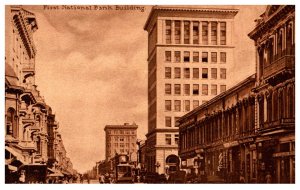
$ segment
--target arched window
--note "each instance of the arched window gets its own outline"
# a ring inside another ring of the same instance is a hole
[[[278,98],[277,91],[274,91],[272,100],[273,102],[273,121],[279,120],[278,119]]]
[[[274,45],[273,40],[274,42],[273,38],[270,38],[268,41],[267,54],[268,52],[267,57],[267,63],[270,64],[272,63],[274,54]]]
[[[288,55],[292,55],[293,53],[292,49],[293,49],[293,26],[291,22],[289,25],[288,23],[286,34],[286,45],[287,53]]]
[[[41,154],[41,141],[40,137],[37,137],[36,146],[37,144],[37,154]]]
[[[279,90],[278,99],[278,113],[279,119],[280,119],[284,118],[285,112],[284,107],[283,92],[282,90]]]
[[[289,114],[287,115],[291,118],[294,118],[295,117],[294,108],[295,104],[294,106],[294,92],[293,87],[289,87],[291,88],[288,88],[288,108]]]
[[[267,121],[270,122],[272,121],[272,95],[269,95],[269,97],[267,97]]]
[[[264,98],[265,97],[261,96],[258,98],[259,104],[259,119],[260,127],[262,127],[264,123]]]
[[[277,38],[277,55],[278,57],[276,58],[280,58],[282,55],[282,30],[279,30]]]
[[[7,135],[11,135],[15,138],[17,138],[18,133],[18,129],[17,125],[16,118],[15,110],[13,108],[9,108],[7,111],[6,118],[6,133]]]

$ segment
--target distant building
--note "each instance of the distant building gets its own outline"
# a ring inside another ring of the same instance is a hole
[[[148,123],[146,165],[148,171],[163,173],[171,172],[176,170],[179,161],[178,154],[178,127],[177,122],[178,118],[226,90],[228,68],[233,64],[233,54],[234,50],[233,39],[233,33],[234,17],[239,11],[235,9],[231,9],[186,7],[154,6],[151,11],[144,27],[148,34]]]
[[[108,161],[115,156],[116,153],[121,154],[126,154],[128,155],[130,160],[133,161],[137,161],[137,144],[136,146],[137,138],[137,130],[138,126],[134,122],[131,126],[129,123],[124,123],[124,125],[106,125],[104,129],[105,133],[106,145],[105,155],[106,161]]]

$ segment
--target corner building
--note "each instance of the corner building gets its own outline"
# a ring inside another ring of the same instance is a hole
[[[233,56],[234,46],[232,45],[234,16],[239,12],[235,9],[229,9],[195,8],[154,6],[151,11],[144,28],[148,33],[148,129],[146,147],[146,167],[148,171],[162,173],[168,173],[177,170],[179,165],[178,150],[178,132],[177,121],[181,116],[226,90],[226,75],[231,64],[233,64]]]

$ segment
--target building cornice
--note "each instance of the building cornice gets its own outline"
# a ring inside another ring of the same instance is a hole
[[[189,7],[171,6],[153,6],[149,15],[144,26],[144,30],[148,30],[149,25],[152,19],[160,12],[166,12],[170,11],[175,12],[191,12],[195,13],[212,14],[224,14],[229,15],[233,17],[237,14],[239,10],[237,9],[231,9],[213,8],[207,8],[193,7]]]
[[[28,53],[30,57],[31,58],[35,56],[36,54],[36,48],[33,42],[32,34],[30,33],[31,31],[34,32],[38,27],[36,23],[35,15],[32,13],[23,9],[18,6],[12,6],[10,10],[15,11],[13,18],[14,22],[16,25],[16,26],[19,31],[21,38]],[[30,25],[31,28],[29,29],[28,25]],[[27,30],[31,30],[30,32]]]
[[[256,40],[276,25],[279,21],[288,16],[288,14],[287,13],[295,11],[295,6],[293,5],[283,5],[285,6],[280,6],[276,12],[271,15],[267,16],[266,17],[267,11],[263,14],[264,16],[264,18],[258,19],[258,23],[259,22],[253,31],[251,31],[248,35],[252,40]]]

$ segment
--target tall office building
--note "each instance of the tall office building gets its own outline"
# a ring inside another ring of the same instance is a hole
[[[138,126],[134,123],[131,125],[127,123],[124,123],[124,125],[106,125],[104,129],[105,130],[106,144],[106,149],[105,154],[106,161],[108,161],[115,156],[116,153],[121,154],[127,154],[132,162],[137,160],[136,154],[137,156],[137,144],[136,146],[137,138],[137,130]]]
[[[167,173],[178,169],[179,164],[178,151],[178,129],[176,120],[181,116],[226,90],[226,75],[230,64],[233,64],[233,54],[234,50],[232,33],[233,29],[234,17],[239,11],[235,9],[207,8],[192,7],[194,8],[178,7],[154,6],[152,9],[146,22],[144,28],[148,33],[148,124],[146,159],[146,166],[148,171],[163,173]]]

